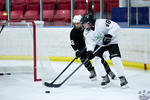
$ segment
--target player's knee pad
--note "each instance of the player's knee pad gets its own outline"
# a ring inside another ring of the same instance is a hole
[[[98,69],[99,70],[97,70],[99,74],[100,72],[101,76],[105,76],[107,74],[105,70],[104,66],[101,62],[101,58],[96,56],[93,60],[93,63],[94,67]]]
[[[114,57],[111,59],[114,65],[118,65],[118,64],[122,63],[121,60],[121,58],[119,57]]]
[[[114,65],[114,69],[115,68],[118,74],[118,76],[124,76],[124,68],[120,57],[114,57],[113,56],[112,61]]]

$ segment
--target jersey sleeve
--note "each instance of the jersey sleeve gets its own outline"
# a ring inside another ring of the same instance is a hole
[[[106,19],[105,23],[106,25],[106,29],[108,30],[108,34],[113,35],[111,36],[115,37],[117,33],[116,31],[119,29],[119,25],[116,23],[110,20]]]
[[[73,32],[71,30],[70,34],[70,38],[71,46],[75,51],[77,50],[77,46],[75,44],[75,38]]]
[[[94,40],[94,35],[92,30],[90,33],[86,34],[84,34],[86,46],[87,47],[87,51],[94,51],[95,45],[96,47],[96,42]]]

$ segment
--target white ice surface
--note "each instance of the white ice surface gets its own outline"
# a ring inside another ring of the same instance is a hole
[[[31,74],[16,74],[0,76],[0,100],[138,100],[139,95],[138,92],[143,90],[150,91],[150,72],[132,69],[125,69],[125,73],[128,81],[129,81],[129,84],[130,88],[126,89],[121,89],[119,83],[120,85],[120,83],[119,79],[115,80],[111,80],[111,87],[104,89],[100,87],[100,81],[101,83],[100,74],[97,67],[96,69],[98,76],[98,80],[96,81],[90,81],[88,77],[89,76],[89,72],[82,66],[73,76],[60,87],[58,88],[49,88],[42,85],[42,82],[33,82],[33,75]],[[58,73],[69,63],[59,62],[52,62],[52,64],[57,73]],[[64,76],[59,79],[61,79],[65,76],[71,71],[78,66],[79,66],[79,63],[73,63]],[[45,93],[46,89],[50,91],[50,93]],[[112,67],[110,68],[114,71]],[[62,81],[57,81],[60,82]]]

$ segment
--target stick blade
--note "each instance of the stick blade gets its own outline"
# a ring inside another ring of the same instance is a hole
[[[0,30],[0,35],[3,30],[5,26],[4,24],[3,24]]]
[[[48,87],[50,87],[57,88],[61,86],[63,84],[56,84],[45,82],[44,81],[44,85]]]

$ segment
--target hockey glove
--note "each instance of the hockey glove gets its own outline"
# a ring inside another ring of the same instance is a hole
[[[75,53],[76,57],[81,57],[81,52],[80,51],[76,51]]]
[[[105,34],[107,35],[104,35],[103,41],[103,45],[106,45],[110,43],[112,38],[113,37],[109,34]]]
[[[96,56],[94,56],[92,51],[87,51],[87,53],[86,54],[88,59],[90,60],[94,58]]]

